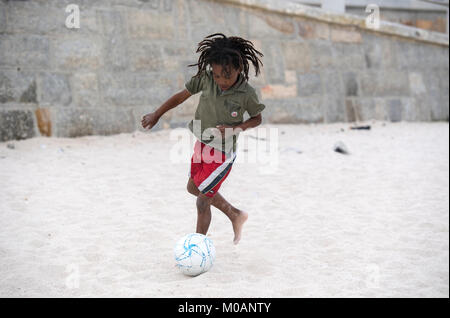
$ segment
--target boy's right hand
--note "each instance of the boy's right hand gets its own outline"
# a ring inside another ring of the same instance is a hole
[[[143,128],[147,128],[150,129],[155,126],[159,119],[159,117],[153,112],[143,116],[141,123]]]

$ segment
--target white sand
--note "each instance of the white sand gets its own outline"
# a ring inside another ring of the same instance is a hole
[[[233,205],[250,212],[241,243],[234,247],[232,228],[227,218],[215,208],[209,234],[217,250],[216,263],[210,271],[195,278],[185,277],[174,268],[173,247],[178,238],[195,230],[196,215],[195,198],[186,192],[188,156],[184,163],[171,163],[168,157],[174,141],[169,139],[170,131],[153,132],[77,138],[42,138],[0,143],[0,296],[89,297],[103,296],[152,297],[449,297],[449,123],[376,123],[371,131],[352,131],[347,124],[301,126],[279,125],[279,165],[277,174],[261,174],[257,164],[237,162],[220,191]],[[349,148],[351,155],[346,156],[332,151],[333,145],[340,140]],[[14,143],[15,149],[6,148],[8,143]]]

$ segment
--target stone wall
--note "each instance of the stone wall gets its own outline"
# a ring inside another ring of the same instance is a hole
[[[347,13],[362,16],[366,16],[365,8],[371,4],[375,4],[379,7],[381,19],[387,21],[398,23],[419,28],[443,33],[447,33],[447,29],[448,5],[438,4],[431,1],[405,0],[343,0],[343,2],[334,0],[278,0],[281,1],[292,1],[301,4],[317,7],[321,7],[323,3],[326,5],[335,4],[340,11]]]
[[[130,132],[140,129],[140,116],[157,108],[172,95],[182,89],[195,70],[186,66],[197,61],[196,46],[206,35],[217,32],[241,36],[250,40],[265,54],[263,74],[250,80],[267,107],[263,114],[264,122],[289,123],[349,122],[357,120],[421,121],[448,120],[449,86],[448,39],[434,33],[398,25],[384,23],[377,32],[363,27],[363,18],[325,14],[317,9],[276,5],[276,1],[138,0],[46,0],[10,1],[0,0],[0,141],[41,136],[75,137],[85,135]],[[184,126],[193,115],[198,99],[198,94],[164,116],[156,128]],[[80,29],[65,28],[66,6],[72,3],[78,4],[80,9]]]

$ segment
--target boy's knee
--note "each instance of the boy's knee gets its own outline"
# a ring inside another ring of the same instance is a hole
[[[187,191],[191,194],[197,196],[199,192],[198,188],[196,186],[193,182],[189,181],[187,185]]]
[[[191,193],[189,194],[194,194],[194,192],[190,184],[188,183],[186,188],[187,190],[187,192]]]

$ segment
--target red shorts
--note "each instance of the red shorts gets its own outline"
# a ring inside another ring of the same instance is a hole
[[[209,197],[213,197],[219,189],[222,183],[227,177],[231,170],[236,154],[234,153],[228,154],[209,146],[197,140],[194,146],[194,151],[191,162],[189,177],[192,178],[199,191]]]

